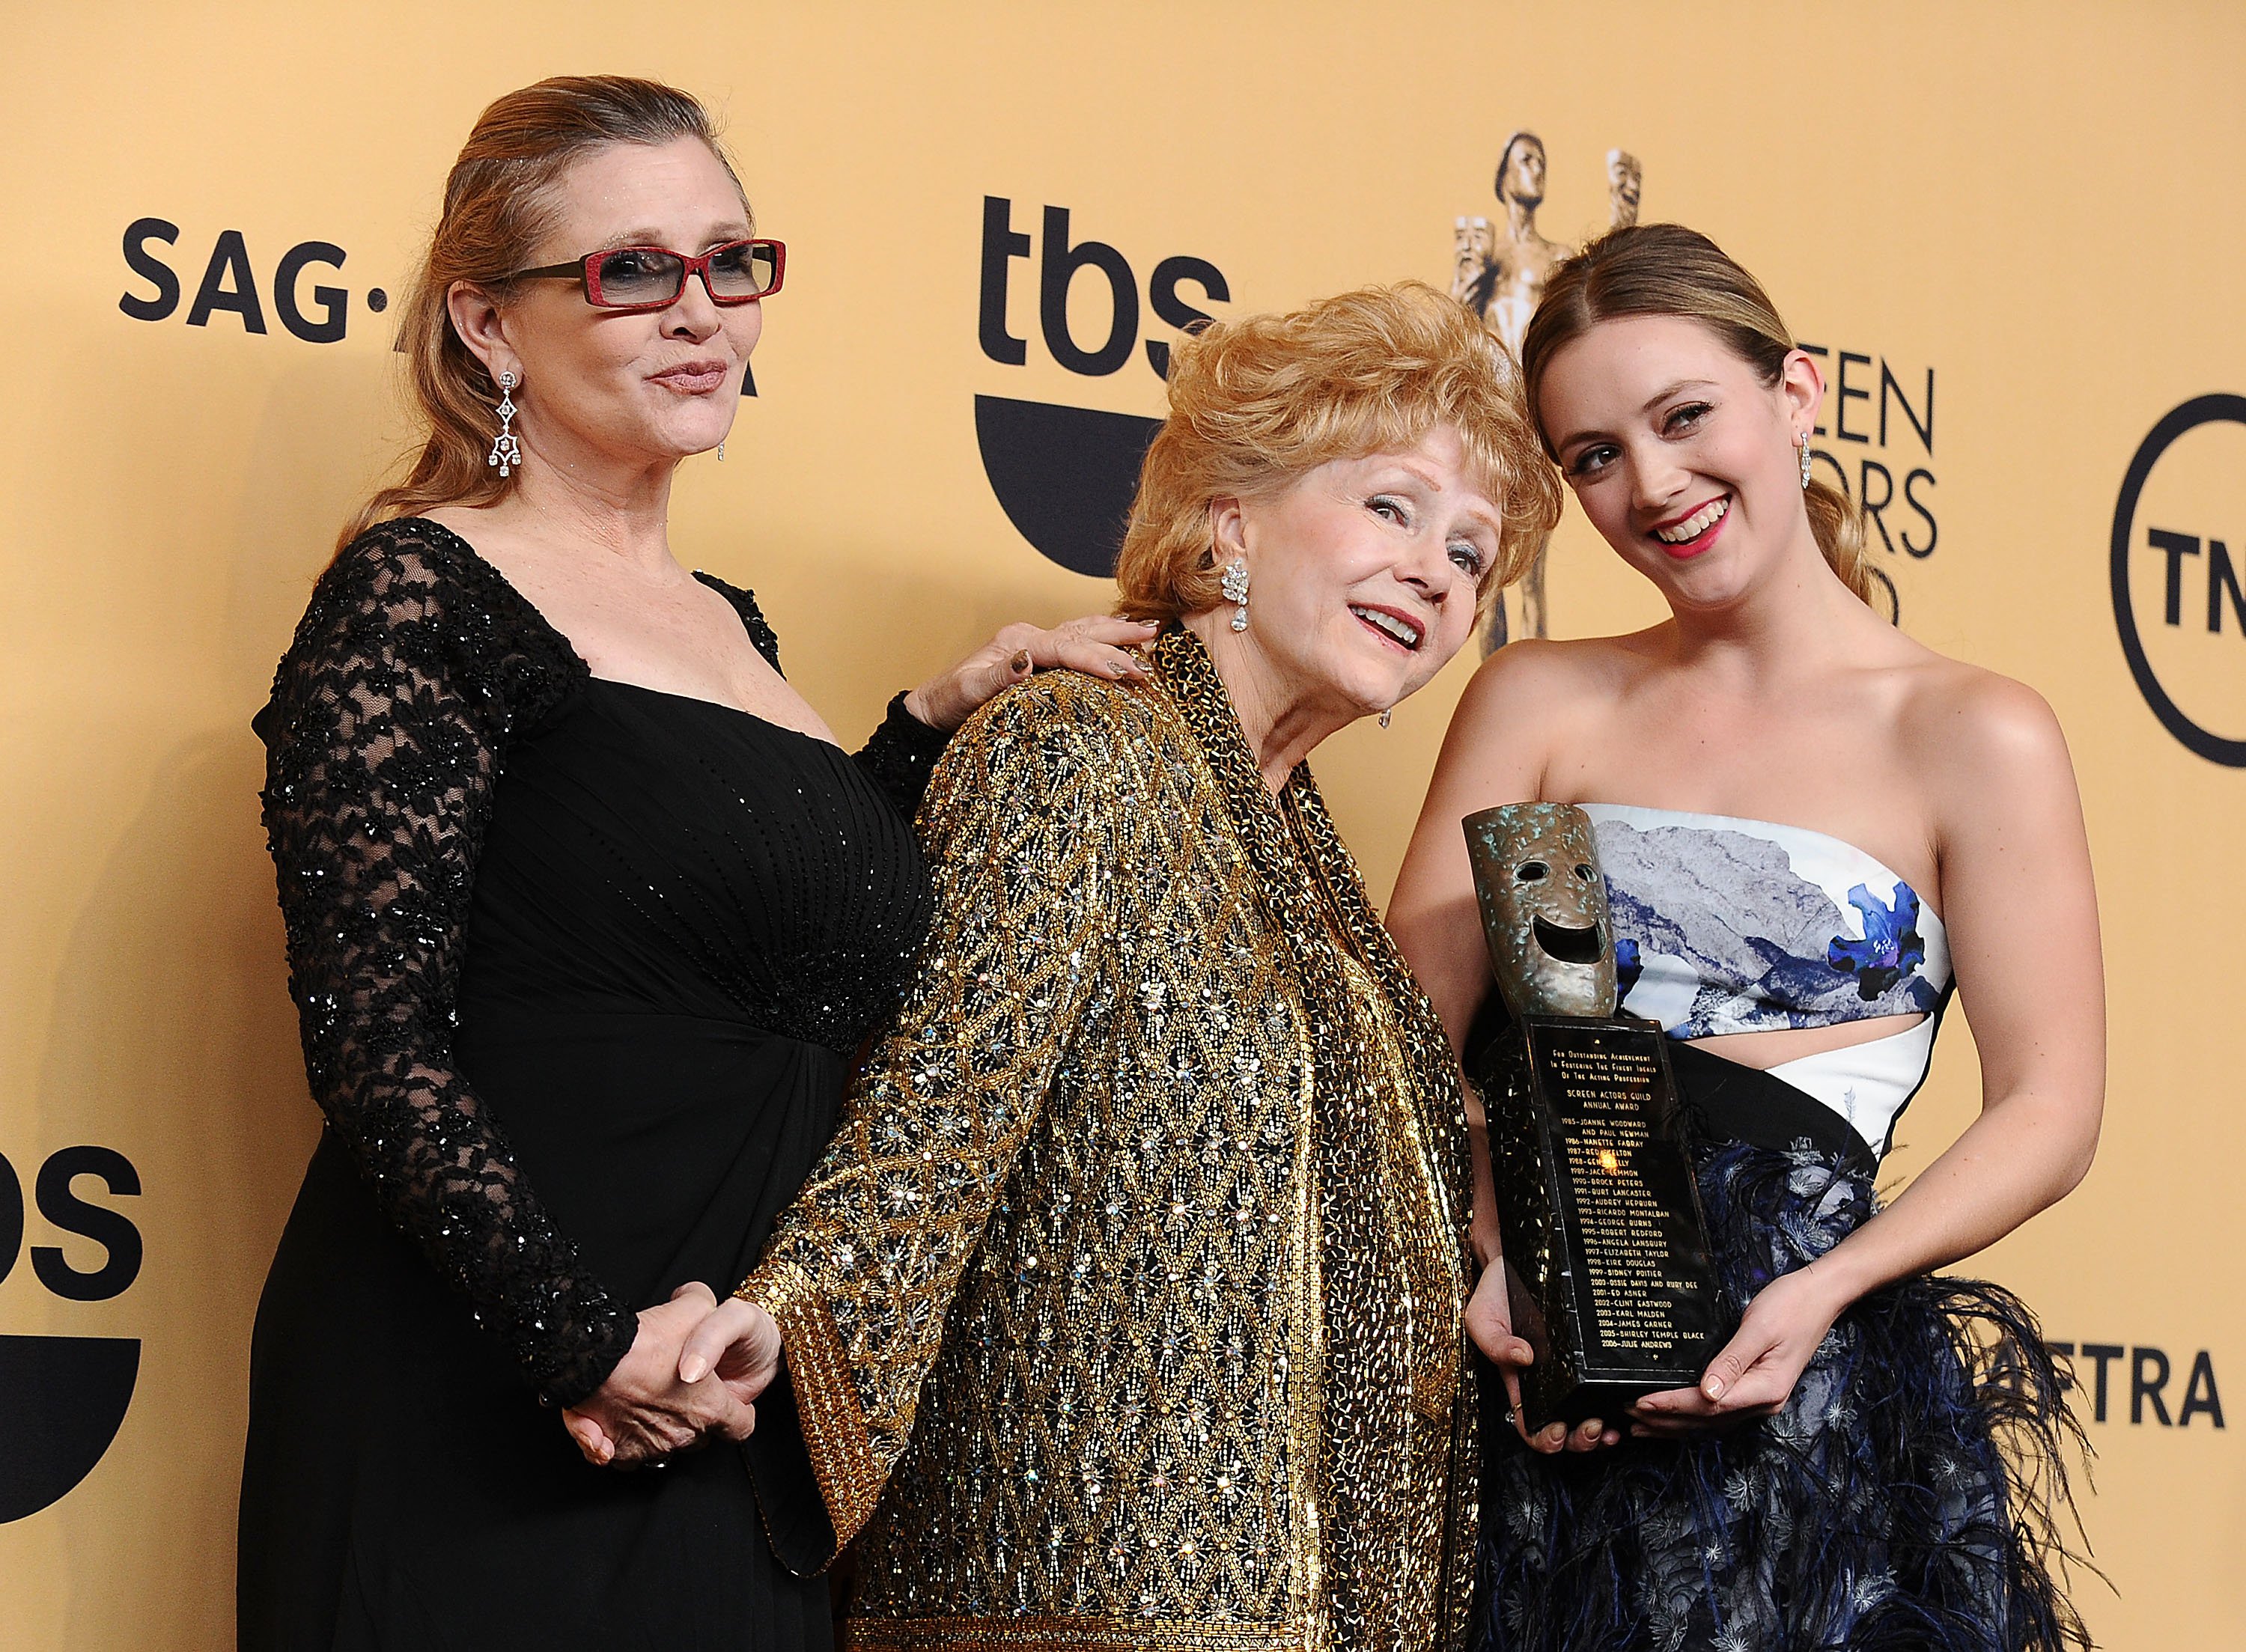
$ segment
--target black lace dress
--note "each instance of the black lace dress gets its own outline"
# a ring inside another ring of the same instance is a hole
[[[759,1438],[630,1474],[586,1465],[552,1410],[589,1396],[631,1344],[636,1313],[692,1280],[724,1292],[744,1275],[828,1138],[854,1050],[894,1000],[929,921],[928,882],[907,819],[943,740],[894,707],[859,756],[725,706],[592,677],[566,641],[463,541],[432,522],[409,519],[363,535],[322,578],[256,726],[270,753],[265,806],[312,1090],[328,1120],[262,1294],[253,1345],[238,1581],[240,1644],[255,1649],[765,1649],[829,1644],[826,1583],[790,1574],[769,1546],[824,1523],[782,1388],[759,1407]],[[777,643],[750,595],[709,580],[734,602],[753,643],[777,665]]]

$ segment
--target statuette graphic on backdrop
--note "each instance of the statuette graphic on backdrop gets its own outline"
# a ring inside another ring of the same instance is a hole
[[[1544,141],[1532,131],[1514,132],[1501,151],[1494,184],[1501,217],[1460,216],[1455,219],[1452,292],[1474,310],[1519,359],[1528,322],[1558,264],[1577,249],[1547,239],[1536,228],[1536,214],[1546,195],[1548,158]],[[1639,160],[1616,148],[1608,152],[1609,228],[1637,223],[1644,179]],[[1520,634],[1542,638],[1549,635],[1545,574],[1548,538],[1538,543],[1530,568],[1519,587]],[[1503,646],[1510,634],[1505,595],[1492,604],[1484,641],[1485,653]]]

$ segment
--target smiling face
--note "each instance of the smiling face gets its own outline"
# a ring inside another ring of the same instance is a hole
[[[1753,366],[1698,321],[1655,315],[1601,321],[1555,352],[1541,377],[1538,412],[1566,479],[1594,526],[1618,553],[1660,587],[1673,606],[1705,608],[1728,604],[1768,573],[1801,558],[1822,563],[1802,502],[1797,442],[1813,425],[1823,388],[1814,362],[1799,350],[1787,355],[1776,385],[1764,383]]]
[[[1441,425],[1408,450],[1328,461],[1268,497],[1220,502],[1215,511],[1219,562],[1240,556],[1249,567],[1250,645],[1261,690],[1272,701],[1316,710],[1337,724],[1388,709],[1426,683],[1453,656],[1472,632],[1479,581],[1499,556],[1501,513],[1466,469],[1464,447],[1454,430]]]
[[[1516,1019],[1529,1015],[1606,1016],[1614,1013],[1618,997],[1608,894],[1598,864],[1594,831],[1587,813],[1572,805],[1531,802],[1504,805],[1469,815],[1462,821],[1495,981],[1508,1010]]]
[[[493,373],[516,372],[521,436],[532,454],[574,466],[593,458],[627,466],[662,464],[714,447],[733,423],[746,364],[761,330],[761,303],[718,307],[698,277],[689,277],[677,301],[660,311],[611,312],[590,306],[578,281],[541,278],[521,281],[497,308],[486,329],[461,328]],[[616,144],[596,150],[571,167],[557,189],[555,222],[526,262],[527,268],[559,263],[598,249],[651,245],[693,255],[752,234],[746,207],[731,175],[706,145],[691,137],[660,145]]]

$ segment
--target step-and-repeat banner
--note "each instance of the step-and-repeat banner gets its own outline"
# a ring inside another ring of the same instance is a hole
[[[1815,461],[1871,510],[1877,564],[1914,636],[2033,685],[2056,706],[2080,769],[2101,888],[2114,1035],[2106,1140],[2083,1188],[1976,1265],[2024,1293],[2073,1354],[2096,1469],[2082,1512],[2105,1584],[2077,1581],[2093,1631],[2123,1649],[2246,1644],[2245,1294],[2238,1273],[2246,1124],[2231,991],[2246,914],[2235,828],[2246,774],[2246,14],[2226,3],[1539,4],[720,5],[647,17],[590,2],[464,7],[404,0],[384,7],[10,5],[0,96],[0,1620],[9,1649],[215,1648],[230,1643],[234,1511],[253,1304],[317,1127],[303,1078],[256,800],[262,755],[248,725],[339,524],[405,446],[391,323],[453,153],[491,97],[551,72],[639,72],[690,87],[721,112],[763,227],[792,249],[728,454],[684,467],[673,524],[684,556],[759,591],[799,684],[846,736],[870,727],[887,696],[1018,615],[1049,621],[1108,603],[1104,563],[1181,326],[1406,275],[1451,283],[1516,336],[1542,258],[1632,211],[1706,230],[1765,281],[1830,384]],[[1317,766],[1377,891],[1389,885],[1468,658],[1397,715],[1336,738]],[[1657,610],[1570,507],[1535,600],[1512,599],[1510,629],[1567,636],[1644,624]],[[1907,1177],[1970,1118],[1979,1082],[1969,1029],[1955,1017],[1892,1170]],[[2016,968],[2037,970],[2045,942],[2032,909],[2017,914]]]

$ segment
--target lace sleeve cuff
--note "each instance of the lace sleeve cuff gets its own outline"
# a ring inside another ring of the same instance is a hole
[[[586,1315],[586,1341],[572,1345],[547,1344],[539,1347],[525,1359],[526,1372],[545,1403],[560,1409],[579,1405],[598,1390],[631,1348],[637,1331],[637,1315],[613,1302],[604,1302],[598,1309]]]
[[[951,735],[918,721],[906,708],[906,694],[901,692],[890,701],[884,720],[855,756],[855,759],[909,819],[916,813],[936,765],[949,744]]]

